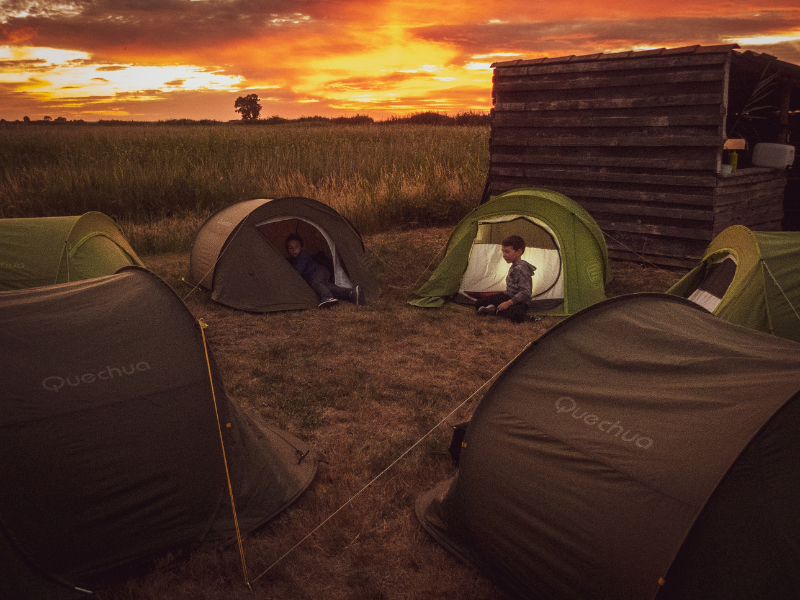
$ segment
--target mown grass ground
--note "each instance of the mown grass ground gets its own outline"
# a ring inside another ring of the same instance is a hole
[[[304,495],[276,519],[243,540],[252,591],[246,586],[237,548],[233,545],[197,553],[184,560],[164,560],[156,571],[98,594],[102,600],[291,598],[362,599],[442,598],[503,599],[505,594],[481,573],[459,562],[425,533],[414,514],[416,496],[454,473],[447,450],[453,425],[468,419],[489,382],[509,361],[556,322],[552,316],[518,325],[492,318],[478,318],[465,308],[418,309],[405,302],[440,259],[450,227],[388,232],[365,237],[371,263],[384,292],[361,308],[344,303],[333,309],[255,315],[226,308],[211,301],[206,291],[191,288],[180,280],[188,269],[188,252],[144,256],[145,264],[175,288],[193,314],[209,323],[205,332],[232,401],[311,443],[319,462],[319,473]],[[620,262],[614,264],[616,276],[606,293],[610,296],[639,291],[664,291],[685,272]]]

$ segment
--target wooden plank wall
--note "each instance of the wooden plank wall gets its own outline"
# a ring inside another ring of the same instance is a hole
[[[718,174],[724,138],[730,47],[695,48],[672,51],[665,50],[584,57],[500,63],[495,65],[488,193],[492,196],[517,187],[542,187],[561,192],[585,207],[605,233],[610,256],[677,266],[693,266],[715,234],[734,222],[740,222],[739,207],[754,213],[769,211],[770,198],[753,199],[748,189],[773,190],[768,173],[722,178]]]

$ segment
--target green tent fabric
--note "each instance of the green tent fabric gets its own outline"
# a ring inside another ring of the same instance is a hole
[[[668,290],[668,292],[697,302],[723,320],[800,342],[800,232],[767,232],[753,231],[742,225],[734,225],[726,229],[714,238],[705,251],[700,263]]]
[[[665,294],[637,294],[608,299],[564,320],[527,347],[497,378],[480,402],[465,430],[457,474],[418,497],[416,512],[425,529],[449,551],[485,571],[500,584],[524,598],[571,600],[719,600],[800,597],[800,435],[800,344],[720,320],[688,300]]]
[[[368,298],[379,295],[379,287],[367,264],[363,240],[353,225],[335,210],[312,199],[300,197],[286,197],[277,199],[255,199],[239,202],[220,210],[207,219],[197,234],[191,253],[187,283],[210,290],[213,300],[230,307],[255,312],[266,312],[315,308],[319,303],[318,297],[287,260],[284,244],[287,234],[298,233],[304,239],[304,249],[313,255],[320,253],[330,267],[336,284],[345,287],[361,286]]]
[[[545,189],[523,188],[510,191],[492,198],[468,214],[453,230],[447,244],[444,257],[430,277],[407,301],[412,305],[422,307],[443,307],[448,300],[460,301],[464,298],[473,298],[478,294],[504,291],[508,265],[501,259],[500,242],[506,235],[517,234],[526,239],[526,252],[523,257],[537,268],[533,278],[533,310],[555,314],[571,314],[605,298],[605,286],[612,277],[604,236],[590,215],[576,203],[564,195]]]
[[[0,293],[0,347],[7,349],[0,364],[0,441],[0,481],[0,598],[35,599],[74,597],[76,588],[97,590],[125,579],[167,553],[215,545],[236,536],[221,440],[224,444],[240,531],[246,532],[260,526],[283,510],[307,488],[316,473],[316,462],[306,443],[238,409],[228,397],[212,354],[208,363],[200,326],[174,291],[158,277],[139,267],[126,267],[116,274],[84,281]]]
[[[101,212],[89,212],[79,216],[0,219],[0,290],[19,289],[75,281],[112,274],[124,266],[143,264],[113,221]]]

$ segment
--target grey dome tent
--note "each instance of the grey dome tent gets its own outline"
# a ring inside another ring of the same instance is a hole
[[[288,234],[297,233],[302,237],[307,251],[329,267],[338,286],[346,287],[361,286],[368,298],[379,293],[378,283],[367,266],[363,241],[355,227],[337,211],[317,201],[301,197],[287,197],[276,199],[256,199],[239,202],[218,211],[206,220],[199,230],[192,248],[187,283],[210,290],[212,299],[230,307],[255,312],[263,312],[315,308],[319,303],[317,296],[286,259],[284,243]]]
[[[213,359],[207,361],[200,326],[173,290],[159,278],[140,267],[125,267],[120,273],[84,281],[0,293],[0,379],[3,383],[0,398],[0,482],[0,597],[19,599],[74,598],[76,588],[94,590],[114,584],[168,552],[190,550],[233,538],[235,531],[221,440],[227,460],[240,531],[250,531],[277,515],[306,489],[316,473],[316,462],[305,443],[242,412],[228,398]]]
[[[452,553],[477,566],[520,597],[567,600],[684,600],[800,598],[800,399],[800,344],[720,320],[690,301],[666,294],[634,294],[601,302],[559,323],[525,349],[491,385],[467,426],[456,475],[418,497],[416,512],[425,529]]]
[[[449,299],[466,305],[481,295],[504,291],[508,265],[502,258],[501,241],[510,234],[520,235],[526,242],[525,259],[536,267],[533,279],[533,310],[558,315],[571,314],[605,298],[605,285],[611,281],[612,275],[604,236],[594,220],[581,206],[562,194],[541,188],[520,188],[493,197],[463,218],[450,235],[444,257],[430,277],[408,300],[409,304],[421,307],[442,307]]]
[[[144,266],[112,219],[102,213],[92,211],[79,216],[0,219],[0,290],[20,289],[75,281],[112,274],[124,266],[133,265]]]

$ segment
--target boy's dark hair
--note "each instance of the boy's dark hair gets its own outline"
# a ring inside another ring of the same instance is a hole
[[[297,241],[301,244],[301,249],[304,245],[304,243],[302,237],[295,233],[291,233],[293,234],[288,235],[286,239],[284,244],[286,249],[288,246],[289,242],[293,241]]]
[[[511,235],[502,240],[501,246],[512,247],[516,251],[521,250],[525,250],[526,246],[525,242],[523,238],[517,235]]]

